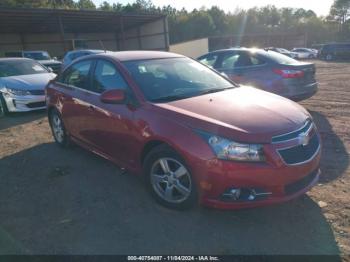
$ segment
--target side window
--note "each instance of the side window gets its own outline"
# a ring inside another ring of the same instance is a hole
[[[200,58],[199,61],[204,64],[210,67],[213,67],[217,60],[218,56],[217,54],[211,54]]]
[[[252,54],[244,52],[238,52],[240,53],[231,54],[224,56],[223,60],[222,61],[222,69],[229,69],[243,67],[247,67],[261,65],[265,64],[265,61]]]
[[[251,62],[253,66],[261,65],[265,64],[265,61],[260,58],[259,58],[255,56],[250,56]]]
[[[127,89],[127,85],[123,78],[118,71],[115,66],[115,65],[108,61],[104,60],[98,60],[96,66],[95,71],[93,75],[93,84],[92,91],[99,93],[101,93],[107,90],[114,89]]]
[[[220,68],[223,69],[232,69],[234,67],[240,56],[239,54],[235,53],[231,53],[224,55],[222,60]]]
[[[65,84],[77,87],[84,89],[89,89],[89,73],[92,63],[91,59],[86,61],[79,62],[75,64],[74,64],[66,70],[62,77],[62,82]]]

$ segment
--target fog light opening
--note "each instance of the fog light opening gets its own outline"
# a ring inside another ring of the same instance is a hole
[[[222,195],[223,198],[227,200],[231,200],[236,201],[234,200],[239,200],[241,193],[241,189],[239,188],[232,188],[228,190]]]
[[[220,198],[224,201],[246,201],[248,202],[253,201],[262,200],[266,198],[273,193],[267,192],[259,188],[230,188],[224,192]]]

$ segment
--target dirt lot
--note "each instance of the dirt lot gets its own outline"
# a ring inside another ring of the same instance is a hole
[[[200,208],[184,212],[172,211],[158,206],[150,197],[137,177],[121,173],[115,165],[76,146],[69,150],[59,148],[53,142],[44,112],[13,115],[0,120],[0,254],[18,253],[31,254],[185,254],[201,253],[212,254],[293,254],[346,255],[349,260],[350,248],[350,171],[349,166],[350,136],[350,64],[317,62],[317,77],[320,84],[320,91],[316,96],[302,103],[312,114],[321,132],[324,146],[321,168],[323,172],[319,184],[305,196],[282,205],[258,209],[235,211],[222,211]]]

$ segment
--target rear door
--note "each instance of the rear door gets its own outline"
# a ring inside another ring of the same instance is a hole
[[[266,83],[271,75],[268,74],[269,72],[266,61],[261,57],[253,53],[245,51],[230,51],[222,54],[218,61],[216,65],[216,69],[228,75],[233,81],[246,85],[250,85],[259,88],[263,89],[267,89]]]
[[[75,63],[65,70],[57,84],[61,87],[60,101],[61,103],[61,111],[65,126],[70,134],[75,138],[87,144],[91,144],[91,129],[93,128],[92,121],[92,116],[93,106],[91,102],[95,94],[91,90],[91,79],[90,74],[94,65],[94,60],[83,60]]]

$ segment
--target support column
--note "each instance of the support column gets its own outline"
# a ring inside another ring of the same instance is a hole
[[[137,27],[137,34],[138,46],[139,50],[142,50],[142,45],[141,36],[141,32],[140,27]]]
[[[124,18],[121,14],[120,19],[121,35],[122,37],[121,50],[125,50],[125,39],[124,24]]]
[[[162,33],[164,33],[165,49],[167,51],[169,51],[169,42],[168,27],[167,19],[166,15],[163,19],[163,28],[164,32]]]
[[[26,50],[26,47],[23,33],[20,33],[20,40],[22,48],[22,50]]]
[[[61,16],[59,14],[58,19],[58,20],[60,31],[61,39],[64,52],[68,51],[66,47],[65,38],[65,33],[63,24]]]

